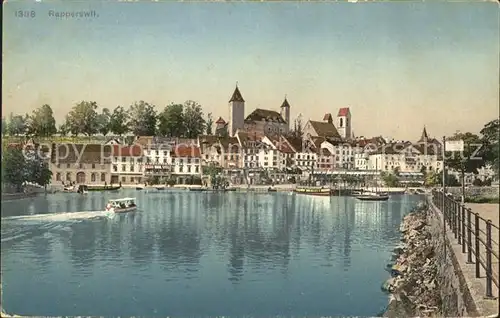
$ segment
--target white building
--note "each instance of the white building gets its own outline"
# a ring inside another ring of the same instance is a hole
[[[111,182],[114,183],[143,183],[143,170],[146,159],[143,153],[142,147],[139,145],[126,146],[118,144],[112,144],[112,151]]]
[[[179,145],[174,148],[170,153],[172,169],[172,175],[176,180],[176,184],[184,184],[189,183],[189,179],[193,179],[194,177],[198,177],[201,179],[202,170],[201,169],[201,155],[200,148],[195,145],[191,146],[183,145]]]
[[[350,109],[347,107],[343,108],[340,108],[337,117],[337,130],[340,135],[344,140],[347,139],[351,139],[352,137],[352,131],[351,116]]]

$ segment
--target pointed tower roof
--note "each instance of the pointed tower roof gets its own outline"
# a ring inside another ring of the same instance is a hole
[[[219,118],[216,122],[216,124],[225,124],[226,122],[222,119],[224,118],[220,117]]]
[[[290,106],[287,100],[287,99],[286,95],[285,98],[281,106],[281,108],[286,107],[290,108]]]
[[[429,139],[426,129],[425,124],[424,126],[421,137],[419,141],[424,141]]]
[[[236,86],[235,90],[229,102],[234,102],[232,101],[239,102],[245,102],[241,94],[237,85]]]

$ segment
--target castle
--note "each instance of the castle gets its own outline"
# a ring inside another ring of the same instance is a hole
[[[229,101],[229,123],[220,117],[216,122],[216,134],[226,134],[230,136],[235,136],[238,131],[243,131],[257,136],[272,135],[285,135],[289,133],[291,129],[290,111],[291,107],[286,97],[280,107],[280,112],[272,110],[257,108],[245,118],[245,101],[237,85]],[[341,108],[338,113],[337,118],[337,128],[333,122],[333,118],[331,114],[326,114],[322,122],[313,121],[309,120],[304,126],[304,130],[311,135],[316,136],[333,137],[343,139],[353,139],[351,125],[351,114],[349,108]]]

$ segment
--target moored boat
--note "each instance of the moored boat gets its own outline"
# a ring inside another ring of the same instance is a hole
[[[190,186],[189,191],[198,192],[203,192],[207,191],[207,188],[201,187],[191,187]]]
[[[136,190],[143,190],[144,188],[145,187],[138,186],[137,185]]]
[[[77,193],[82,194],[88,194],[88,186],[84,185],[79,185],[77,192]]]
[[[136,210],[137,209],[136,202],[135,204],[136,200],[135,198],[122,198],[124,199],[119,199],[109,200],[109,201],[106,207],[106,211],[113,213],[123,213],[132,212]]]
[[[296,193],[319,196],[328,196],[332,195],[332,191],[330,188],[322,187],[297,187],[295,190]]]
[[[269,187],[267,191],[270,192],[277,192],[277,189],[273,187]]]
[[[116,187],[110,186],[89,186],[88,189],[88,191],[115,191],[121,189],[121,186],[114,186]]]
[[[63,192],[70,193],[74,193],[75,191],[75,187],[73,186],[66,186],[63,188]]]
[[[354,196],[361,201],[386,201],[389,199],[389,195],[388,195],[384,193],[369,192],[365,192],[365,193]]]

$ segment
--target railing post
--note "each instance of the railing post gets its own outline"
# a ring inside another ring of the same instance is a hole
[[[492,274],[493,276],[492,269],[492,247],[491,226],[491,220],[488,219],[486,222],[486,297],[493,297],[492,290]]]
[[[464,210],[468,211],[467,212],[467,263],[472,263],[472,243],[471,234],[472,230],[471,215],[471,211],[470,209],[466,209],[464,205]]]
[[[465,206],[460,204],[459,207],[460,208],[462,223],[461,221],[462,231],[462,253],[466,253],[466,223],[465,216],[466,212],[465,210]]]
[[[455,200],[454,202],[454,207],[453,212],[455,215],[455,225],[457,234],[456,237],[458,239],[456,243],[461,244],[462,235],[461,230],[461,215],[459,212],[458,208],[458,204]]]
[[[475,239],[475,252],[474,250],[475,258],[475,272],[476,278],[480,278],[480,253],[479,228],[479,222],[480,218],[478,213],[475,213],[475,235],[474,233]]]

